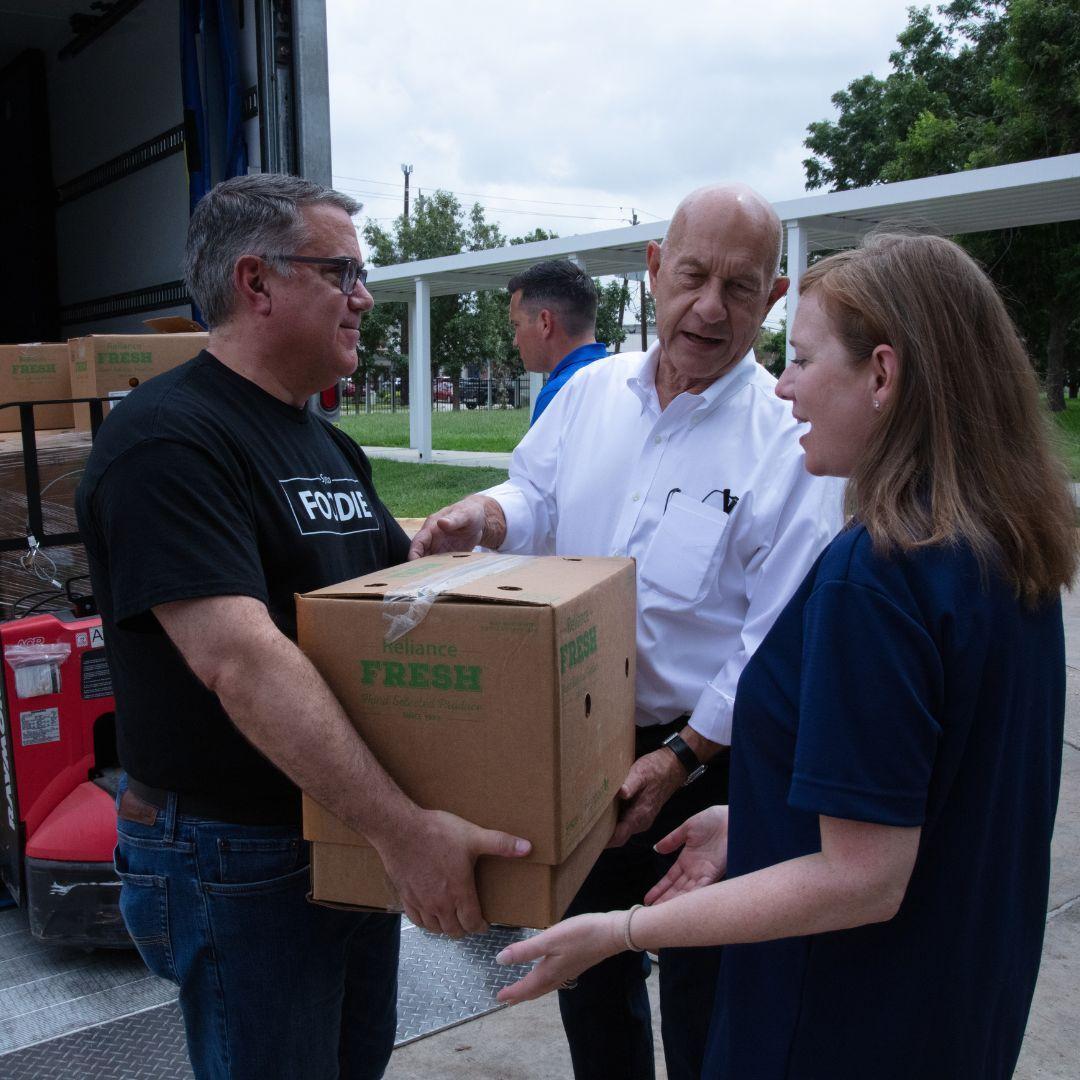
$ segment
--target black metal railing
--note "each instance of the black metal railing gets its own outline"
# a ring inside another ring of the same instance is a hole
[[[432,380],[431,400],[433,410],[474,409],[511,409],[531,407],[529,376],[513,378],[462,378],[457,381],[456,393],[453,379],[439,376]],[[341,410],[343,415],[356,415],[366,413],[408,411],[409,405],[407,380],[380,373],[344,379],[341,383]]]
[[[20,422],[24,487],[26,500],[27,530],[36,540],[39,547],[62,546],[81,543],[78,531],[48,532],[43,515],[41,477],[34,414],[35,407],[54,405],[85,404],[89,406],[90,427],[89,442],[95,438],[103,421],[104,405],[116,403],[106,397],[84,397],[35,401],[0,403],[0,409],[15,408],[19,410]],[[0,537],[0,552],[26,549],[27,543],[26,535],[11,537]]]

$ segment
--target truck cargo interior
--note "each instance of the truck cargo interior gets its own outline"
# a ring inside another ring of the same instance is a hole
[[[0,344],[61,343],[94,335],[148,334],[147,319],[198,318],[182,280],[182,250],[191,207],[217,180],[250,171],[286,171],[329,185],[331,176],[325,2],[318,0],[6,0],[0,7],[0,137],[6,167],[0,171],[0,230],[4,238],[4,286],[0,293]],[[0,636],[4,644],[61,642],[70,652],[42,660],[33,697],[4,660],[0,692],[0,863],[7,889],[0,889],[0,1076],[191,1076],[175,986],[149,975],[116,916],[119,885],[111,864],[117,765],[112,694],[97,617],[85,607],[85,561],[75,531],[72,498],[95,424],[64,423],[84,430],[45,433],[44,408],[33,408],[30,465],[24,412],[10,403],[0,416],[0,527]],[[494,955],[521,932],[502,929],[469,944],[437,939],[406,924],[402,936],[398,1044],[409,1042],[493,1009],[498,988],[516,976],[495,966]],[[8,573],[27,555],[35,502],[42,541],[37,576],[25,583]],[[47,546],[57,536],[68,536],[67,546]]]

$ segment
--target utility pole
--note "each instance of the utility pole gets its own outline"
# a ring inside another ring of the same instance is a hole
[[[413,171],[413,166],[410,164],[401,163],[401,170],[404,176],[404,217],[407,224],[409,217],[409,179],[410,175]]]
[[[407,229],[409,221],[409,178],[414,169],[412,164],[402,163],[400,167],[404,177],[404,221]],[[408,311],[404,314],[401,327],[401,351],[407,358],[409,354],[409,334]],[[395,385],[392,378],[391,385],[391,393],[392,411],[394,411],[394,393]]]
[[[625,305],[628,294],[628,279],[624,274],[620,295],[620,301],[618,321],[618,328],[621,333],[625,311]],[[616,341],[614,345],[614,351],[617,355],[621,350],[621,341]],[[636,210],[632,209],[632,216],[631,225],[637,225],[637,219]]]
[[[646,294],[645,275],[644,272],[639,283],[641,338],[641,352],[647,351],[648,345],[647,311],[646,302]],[[638,224],[636,210],[632,209],[632,225]]]

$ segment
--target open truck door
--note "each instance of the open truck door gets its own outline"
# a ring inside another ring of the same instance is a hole
[[[214,183],[242,171],[290,172],[328,185],[331,181],[325,0],[122,0],[97,6],[61,0],[40,0],[0,14],[0,136],[10,167],[0,175],[0,221],[9,273],[0,296],[0,343],[60,342],[93,334],[145,333],[148,318],[198,318],[182,278],[183,251],[191,205]],[[0,874],[15,899],[27,906],[34,935],[69,945],[120,945],[127,941],[115,904],[119,891],[111,864],[116,822],[111,798],[117,767],[111,689],[96,614],[74,610],[75,589],[45,605],[26,604],[0,624]],[[79,542],[78,536],[50,536],[43,523],[32,403],[21,408],[0,397],[0,417],[27,410],[21,421],[28,526],[0,539],[0,554]],[[337,387],[314,403],[321,415],[335,415]],[[104,413],[99,399],[90,426],[95,433]]]

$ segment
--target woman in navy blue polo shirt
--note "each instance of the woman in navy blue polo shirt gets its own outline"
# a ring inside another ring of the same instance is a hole
[[[538,995],[620,949],[725,944],[705,1076],[719,1078],[990,1078],[1011,1076],[1020,1048],[1040,960],[1063,738],[1064,646],[1059,592],[1076,570],[1074,511],[1062,468],[1052,452],[1030,360],[991,282],[963,250],[941,237],[882,236],[814,265],[803,278],[792,341],[797,354],[776,388],[809,427],[802,440],[810,473],[848,477],[849,525],[824,552],[743,672],[735,705],[730,802],[691,819],[659,846],[682,854],[642,909],[580,917],[504,951],[506,963],[544,957],[531,974],[500,996],[511,1002]]]

